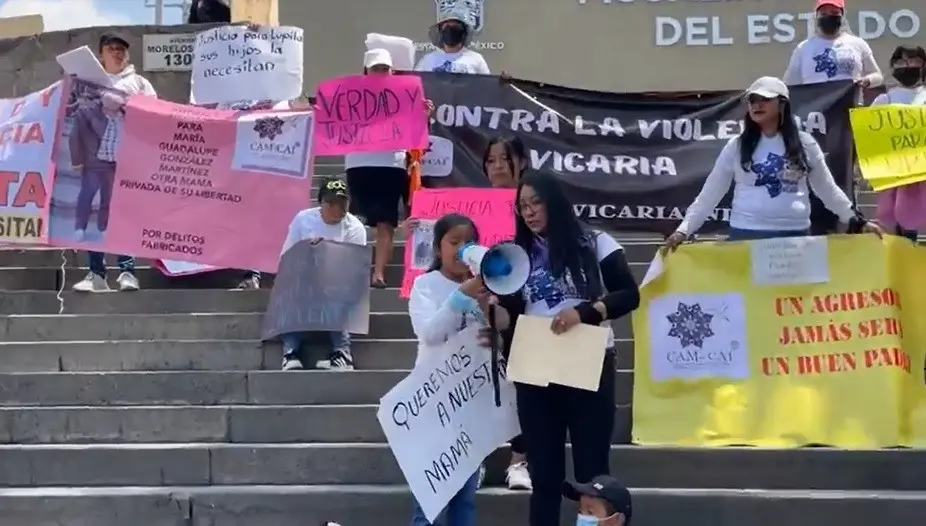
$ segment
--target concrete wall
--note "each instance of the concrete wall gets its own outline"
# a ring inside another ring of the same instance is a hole
[[[134,26],[110,28],[95,27],[45,33],[35,36],[0,39],[0,97],[19,96],[46,87],[61,77],[62,72],[55,59],[56,55],[86,44],[95,51],[101,34],[108,29],[118,31],[129,41],[132,60],[138,69],[142,70],[142,36],[146,34],[174,34],[193,33],[195,28],[201,29],[206,26],[177,25],[173,26]],[[189,97],[189,72],[166,72],[144,72],[162,98],[185,103]]]
[[[514,76],[571,86],[614,91],[669,91],[742,88],[759,75],[782,75],[793,47],[807,35],[807,22],[796,17],[813,10],[814,0],[484,0],[484,27],[475,40],[503,49],[482,49],[492,71],[506,70]],[[359,71],[365,33],[376,32],[404,36],[423,43],[427,40],[427,27],[435,20],[435,0],[341,0],[326,2],[280,0],[280,23],[305,28],[306,89],[324,78]],[[926,0],[848,0],[851,29],[868,39],[883,68],[894,47],[902,42],[926,45]],[[669,18],[695,31],[672,45],[657,45],[657,36],[671,37]],[[892,33],[906,36],[910,29],[918,29],[910,38],[901,38]],[[911,16],[916,19],[917,28],[911,28]]]

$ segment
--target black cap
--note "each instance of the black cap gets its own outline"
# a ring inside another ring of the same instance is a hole
[[[585,496],[602,499],[608,503],[616,513],[621,513],[628,524],[632,516],[631,494],[628,489],[615,478],[608,475],[600,475],[592,479],[589,483],[581,484],[568,482],[564,483],[563,496],[571,500],[578,501],[581,496]]]
[[[100,52],[107,45],[113,43],[117,43],[123,45],[127,50],[130,46],[127,40],[119,34],[111,32],[108,32],[103,34],[100,38],[98,47]]]
[[[348,190],[346,182],[340,179],[331,177],[322,179],[318,193],[318,200],[322,201],[329,197],[335,197],[347,199],[349,196]]]

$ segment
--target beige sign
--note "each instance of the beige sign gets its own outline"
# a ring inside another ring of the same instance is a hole
[[[813,0],[484,0],[476,3],[482,13],[474,47],[483,53],[493,72],[506,71],[518,77],[571,86],[612,91],[677,91],[743,88],[759,75],[782,76],[794,46],[813,32]],[[365,34],[374,32],[407,37],[425,47],[428,27],[435,21],[437,0],[341,0],[319,4],[302,0],[280,0],[280,19],[305,30],[305,71],[307,88],[328,77],[361,72]],[[852,31],[869,42],[887,77],[887,60],[896,45],[926,45],[926,0],[849,0],[848,20]]]
[[[12,38],[16,37],[37,35],[44,32],[44,21],[42,16],[37,14],[18,16],[0,18],[0,38]]]

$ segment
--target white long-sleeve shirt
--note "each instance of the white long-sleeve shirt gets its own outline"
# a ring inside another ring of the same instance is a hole
[[[296,214],[291,222],[281,251],[281,255],[298,242],[307,239],[317,238],[361,245],[367,245],[367,232],[362,222],[355,216],[349,213],[337,224],[328,224],[322,219],[320,206],[303,210]]]
[[[794,50],[782,80],[789,85],[809,84],[840,80],[858,80],[862,78],[868,78],[872,86],[880,86],[883,82],[883,76],[870,47],[866,41],[855,35],[844,33],[834,39],[829,39],[818,36],[813,36],[799,43]]]
[[[826,207],[846,223],[855,215],[849,198],[836,184],[826,163],[824,153],[812,135],[800,131],[800,137],[811,170],[808,174],[788,168],[783,139],[779,133],[773,137],[761,136],[753,155],[751,170],[745,171],[740,163],[739,136],[730,140],[721,152],[701,191],[689,208],[678,230],[689,235],[694,234],[704,223],[733,184],[734,192],[731,209],[730,226],[735,228],[765,231],[771,230],[790,231],[804,230],[810,228],[810,211],[809,186]]]
[[[435,351],[447,342],[449,338],[468,327],[486,325],[477,301],[459,291],[460,284],[449,279],[438,271],[431,271],[416,277],[409,297],[409,313],[413,329],[419,341],[416,365],[422,361],[425,356]]]

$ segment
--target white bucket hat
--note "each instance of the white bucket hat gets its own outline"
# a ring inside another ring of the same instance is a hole
[[[440,25],[449,20],[455,20],[460,22],[465,29],[466,33],[463,43],[464,46],[468,46],[471,42],[473,37],[473,30],[476,25],[476,15],[466,0],[456,2],[445,9],[443,7],[438,13],[437,22],[430,27],[428,35],[431,42],[434,46],[440,48],[441,44]]]

